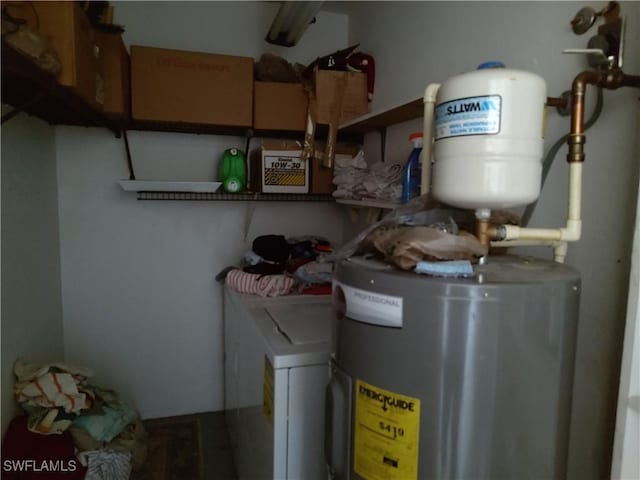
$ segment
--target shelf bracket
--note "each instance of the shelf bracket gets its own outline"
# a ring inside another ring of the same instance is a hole
[[[0,124],[3,124],[16,116],[21,113],[28,108],[37,103],[45,96],[45,91],[41,91],[36,94],[30,99],[22,104],[18,107],[16,107],[6,114],[2,115]]]
[[[381,219],[383,215],[384,209],[381,208],[371,207],[366,208],[366,212],[362,212],[362,209],[353,207],[349,209],[349,218],[352,223],[356,223],[360,218],[361,213],[367,225],[372,225],[376,223]]]
[[[381,162],[385,163],[386,147],[386,137],[387,131],[386,127],[383,127],[378,130],[380,136]]]
[[[254,132],[252,129],[248,128],[245,132],[246,141],[244,154],[245,156],[245,160],[248,165],[249,159],[250,145],[251,141],[254,136]]]
[[[122,130],[122,135],[124,140],[127,160],[127,164],[129,171],[129,180],[135,180],[135,174],[133,168],[132,160],[131,155],[129,143],[128,138],[127,131],[124,127]]]
[[[254,202],[247,202],[246,206],[245,219],[243,235],[243,239],[246,244],[255,211],[256,207]]]

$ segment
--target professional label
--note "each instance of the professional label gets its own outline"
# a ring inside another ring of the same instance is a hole
[[[500,132],[501,116],[501,95],[488,95],[463,98],[442,103],[436,106],[435,119],[435,140],[459,136],[496,134]]]
[[[273,425],[274,405],[274,374],[273,367],[266,356],[265,357],[263,391],[263,413],[267,418],[270,424]]]
[[[420,409],[420,400],[376,387],[360,380],[356,380],[355,403],[354,471],[362,477],[371,480],[410,480],[418,478],[418,460]]]
[[[359,321],[377,325],[393,327],[402,327],[403,323],[403,298],[395,296],[386,295],[356,288],[345,285],[339,282],[334,282],[333,288],[340,287],[344,295],[344,301],[346,306],[345,311],[345,316]]]
[[[292,186],[305,187],[307,176],[306,173],[306,162],[297,157],[291,157],[275,155],[266,155],[263,157],[264,165],[264,184],[267,186]]]

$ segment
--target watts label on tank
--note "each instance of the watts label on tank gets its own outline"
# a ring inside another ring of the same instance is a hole
[[[418,455],[420,412],[420,399],[385,390],[356,379],[355,402],[354,463],[354,471],[360,476],[369,480],[410,480],[418,478]]]
[[[445,102],[436,106],[435,119],[435,140],[459,136],[496,134],[500,132],[500,126],[502,107],[502,100],[500,95],[487,95],[485,96],[469,97]]]

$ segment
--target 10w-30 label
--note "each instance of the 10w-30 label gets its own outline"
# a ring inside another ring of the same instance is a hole
[[[305,164],[298,158],[292,158],[277,156],[265,156],[264,163],[264,179],[265,185],[305,186],[307,179]]]

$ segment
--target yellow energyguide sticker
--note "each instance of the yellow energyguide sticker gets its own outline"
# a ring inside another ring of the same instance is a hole
[[[420,409],[420,400],[376,387],[360,380],[356,380],[355,402],[354,471],[366,480],[410,480],[418,478],[418,460]]]

